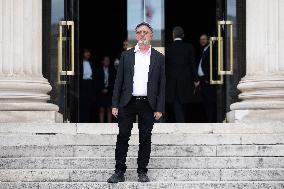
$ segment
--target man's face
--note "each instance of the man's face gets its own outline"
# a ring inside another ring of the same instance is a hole
[[[128,41],[124,41],[123,44],[123,49],[126,50],[127,50],[128,46]]]
[[[203,34],[200,38],[200,45],[203,47],[208,45],[209,44],[209,40],[208,36],[204,35]]]
[[[146,26],[143,25],[141,26],[138,28],[137,27],[136,34],[136,38],[140,46],[141,45],[150,45],[150,43],[152,39],[153,34],[152,33],[150,29]]]
[[[90,59],[91,55],[91,53],[87,51],[88,52],[84,52],[84,58],[86,59]]]
[[[110,58],[108,57],[104,57],[102,62],[103,66],[108,67],[110,64]]]

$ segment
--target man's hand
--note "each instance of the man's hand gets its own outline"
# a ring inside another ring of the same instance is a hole
[[[162,117],[162,113],[160,112],[154,112],[154,116],[156,120],[158,120]]]
[[[195,82],[194,83],[195,87],[198,87],[200,83],[199,81]]]
[[[106,94],[108,91],[108,89],[103,89],[102,92],[104,94]]]
[[[118,108],[112,108],[112,115],[116,117],[117,119],[118,113]]]

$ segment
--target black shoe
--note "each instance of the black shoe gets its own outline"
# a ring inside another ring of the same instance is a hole
[[[148,176],[147,177],[147,173],[138,173],[138,182],[150,182],[150,180]]]
[[[109,183],[113,183],[124,182],[125,180],[125,178],[124,173],[120,172],[116,172],[118,173],[114,173],[107,181]]]

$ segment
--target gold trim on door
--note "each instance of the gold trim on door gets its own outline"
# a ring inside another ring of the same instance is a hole
[[[223,76],[226,75],[233,75],[234,56],[233,51],[234,51],[233,26],[233,22],[231,21],[227,21],[223,20],[217,22],[218,27],[218,37],[210,37],[210,84],[223,84]],[[229,33],[230,31],[229,48],[230,48],[229,55],[229,61],[230,65],[229,70],[223,70],[224,68],[224,39],[222,35],[222,28],[227,27],[225,26],[229,26],[230,28]],[[220,76],[220,80],[213,80],[213,44],[216,42],[218,42],[218,75]]]
[[[60,21],[59,24],[59,28],[58,47],[58,83],[61,84],[67,84],[67,82],[62,80],[61,81],[61,76],[73,76],[75,75],[74,68],[74,45],[74,21]],[[71,70],[63,70],[63,55],[62,57],[63,49],[63,41],[70,40],[68,51],[70,63],[70,66]],[[63,27],[67,25],[67,29],[71,29],[71,36],[69,37],[67,36],[63,37]]]
[[[210,84],[223,84],[223,75],[220,75],[220,79],[218,80],[214,80],[213,77],[213,44],[216,42],[218,42],[218,68],[222,67],[222,56],[223,58],[222,52],[220,48],[222,48],[221,44],[220,46],[220,41],[222,41],[222,40],[218,38],[220,37],[210,37],[210,48],[209,46],[210,50]]]
[[[233,22],[231,21],[226,21],[222,20],[224,21],[218,21],[218,37],[221,38],[222,36],[221,32],[221,28],[224,27],[229,26],[230,28],[230,46],[229,44],[230,48],[230,56],[229,54],[230,69],[226,71],[227,70],[223,70],[223,68],[219,67],[220,69],[218,71],[220,76],[221,75],[233,75],[233,66],[234,62],[233,57],[233,50],[234,46],[233,41]],[[223,47],[223,40],[222,42],[221,41]],[[222,58],[223,60],[223,57]]]

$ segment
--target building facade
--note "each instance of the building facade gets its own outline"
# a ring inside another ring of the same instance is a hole
[[[219,120],[231,122],[280,121],[284,121],[284,54],[284,2],[280,0],[215,0],[213,5],[208,5],[212,13],[207,15],[208,19],[199,18],[199,10],[190,15],[180,22],[179,18],[171,21],[179,11],[168,1],[129,1],[119,1],[115,6],[122,6],[119,19],[111,18],[113,22],[107,23],[118,29],[120,23],[124,23],[123,28],[126,36],[131,44],[133,40],[133,26],[136,22],[144,20],[151,23],[156,31],[153,46],[162,51],[169,40],[169,32],[175,24],[188,26],[189,35],[197,37],[203,30],[209,33],[218,40],[211,47],[223,52],[223,56],[216,55],[213,60],[223,65],[224,72],[223,81],[219,86]],[[87,30],[104,32],[104,19],[87,15],[87,20],[82,20],[84,13],[89,12],[88,5],[75,0],[68,1],[0,0],[0,122],[78,122],[79,100],[78,87],[78,75],[81,49],[87,46],[88,40],[98,44],[103,50],[104,39],[111,38],[112,34],[105,36],[93,32],[93,38],[89,39],[85,34]],[[112,48],[111,43],[107,42],[106,48]],[[193,3],[191,7],[198,7],[197,3]],[[234,72],[230,76],[230,67]],[[106,28],[105,32],[109,31],[112,28]],[[189,38],[194,44],[194,39]],[[188,19],[189,25],[185,24]]]

